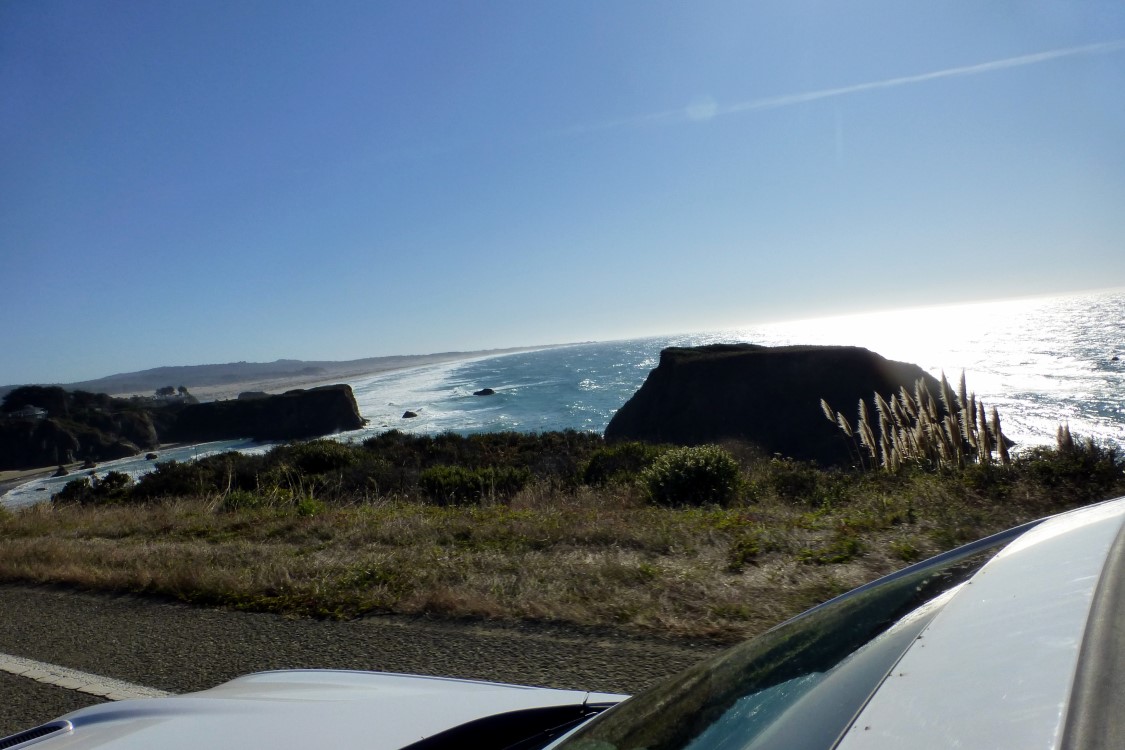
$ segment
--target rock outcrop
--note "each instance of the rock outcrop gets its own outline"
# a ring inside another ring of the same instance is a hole
[[[200,442],[223,439],[250,438],[262,440],[284,440],[309,438],[362,427],[364,423],[349,385],[333,385],[277,395],[200,404],[189,398],[162,401],[122,399],[80,391],[70,392],[55,386],[25,386],[11,391],[0,405],[0,469],[29,469],[86,460],[91,468],[97,462],[132,456],[157,448],[164,441]],[[155,460],[157,453],[149,453],[150,460]]]
[[[495,390],[491,388],[484,388],[474,392],[473,395],[476,396],[488,396],[495,395]]]
[[[250,399],[218,401],[186,406],[179,410],[167,436],[175,441],[194,442],[240,438],[252,438],[258,440],[285,440],[311,438],[362,427],[366,421],[361,417],[350,385],[338,384],[304,390],[298,389],[282,394]]]
[[[35,468],[86,459],[109,460],[134,455],[142,449],[155,448],[159,442],[153,418],[154,410],[140,406],[132,401],[84,391],[69,391],[57,386],[33,386],[18,387],[7,394],[0,405],[0,469]]]
[[[836,426],[828,422],[821,410],[820,398],[851,417],[860,398],[870,400],[875,391],[887,396],[904,386],[911,390],[919,378],[925,379],[932,393],[938,393],[938,381],[914,364],[890,361],[864,348],[816,346],[767,347],[748,344],[728,344],[686,348],[670,348],[662,351],[658,367],[652,371],[638,392],[613,416],[604,433],[607,441],[634,440],[691,445],[738,439],[757,445],[763,452],[830,465],[850,465],[853,461],[848,443]]]
[[[117,431],[105,431],[70,420],[47,418],[38,420],[6,419],[0,422],[0,469],[25,469],[64,464],[86,459],[104,461],[136,455],[142,448]]]

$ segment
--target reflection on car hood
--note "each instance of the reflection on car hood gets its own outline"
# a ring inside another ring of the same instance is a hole
[[[205,691],[167,698],[107,703],[78,711],[63,717],[73,725],[73,732],[52,736],[40,748],[92,747],[110,744],[114,748],[174,749],[270,747],[333,748],[339,747],[400,748],[434,734],[476,719],[520,709],[617,702],[625,696],[527,687],[454,679],[353,671],[297,670],[258,673],[242,677]]]
[[[839,745],[842,750],[897,748],[1000,747],[1057,747],[1064,736],[1064,722],[1072,708],[1075,675],[1083,648],[1092,648],[1098,644],[1084,644],[1096,588],[1108,569],[1117,563],[1111,551],[1123,529],[1125,498],[1058,515],[1031,529],[999,553],[957,592],[886,678]]]

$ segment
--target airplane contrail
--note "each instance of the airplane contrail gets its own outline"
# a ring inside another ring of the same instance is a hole
[[[713,103],[576,126],[558,133],[569,135],[663,122],[690,120],[701,121],[720,116],[752,111],[775,109],[831,98],[948,78],[973,75],[1036,64],[1072,56],[1104,54],[1125,50],[1125,39],[1047,51],[924,73],[819,90],[763,98],[722,106]]]

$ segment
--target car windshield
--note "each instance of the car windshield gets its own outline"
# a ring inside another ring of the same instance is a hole
[[[778,748],[833,745],[880,682],[954,591],[1011,539],[1007,533],[935,558],[841,597],[697,665],[602,715],[563,742],[558,750],[710,750],[720,748]]]

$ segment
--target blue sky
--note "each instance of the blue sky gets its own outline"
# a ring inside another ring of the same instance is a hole
[[[1125,285],[1125,6],[1118,2],[602,2],[141,2],[0,2],[0,383],[66,382],[155,366],[285,358],[332,359],[610,339],[731,327],[817,315]]]

